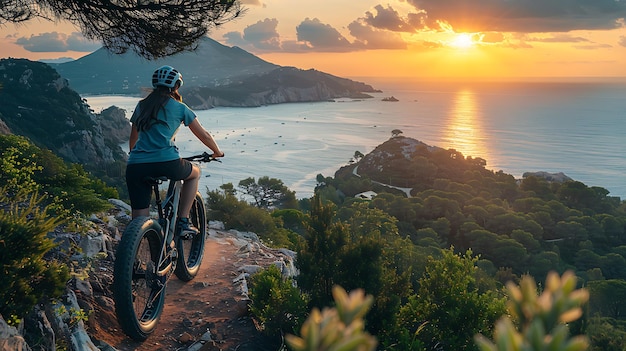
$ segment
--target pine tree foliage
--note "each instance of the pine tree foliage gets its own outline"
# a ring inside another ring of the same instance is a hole
[[[337,270],[341,265],[341,252],[348,242],[348,229],[344,224],[333,220],[335,212],[333,204],[324,204],[319,196],[312,199],[310,215],[309,228],[305,237],[306,242],[305,248],[299,251],[297,255],[296,266],[299,270],[298,285],[302,290],[310,294],[312,306],[328,306],[332,301],[332,288],[336,283],[337,277],[343,274]]]
[[[19,23],[36,18],[70,22],[80,28],[87,38],[101,41],[106,48],[115,53],[123,53],[130,49],[148,59],[153,59],[163,57],[194,48],[196,42],[207,34],[209,30],[242,15],[244,11],[238,0],[108,0],[91,0],[87,1],[77,0],[0,0],[0,25],[10,22]]]

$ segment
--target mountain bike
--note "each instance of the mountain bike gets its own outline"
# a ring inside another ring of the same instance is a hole
[[[113,294],[117,318],[125,334],[138,341],[143,341],[154,331],[163,310],[167,282],[173,272],[181,280],[186,282],[192,280],[198,272],[203,258],[207,229],[206,214],[203,199],[199,192],[196,195],[189,216],[191,224],[199,229],[199,234],[188,234],[182,235],[176,231],[177,226],[176,222],[182,182],[170,180],[165,200],[161,200],[159,185],[169,180],[165,177],[150,177],[145,180],[150,184],[154,194],[157,213],[156,217],[138,217],[132,220],[126,228],[117,249],[114,267]],[[205,162],[218,161],[209,153],[187,157],[185,159],[194,162]]]

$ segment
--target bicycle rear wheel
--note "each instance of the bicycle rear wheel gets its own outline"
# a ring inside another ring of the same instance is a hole
[[[163,242],[160,226],[157,221],[147,217],[141,217],[132,221],[127,227],[118,246],[114,268],[113,294],[117,318],[124,333],[135,340],[144,341],[155,329],[163,309],[165,293],[165,284],[166,278],[157,276],[156,273]]]
[[[200,233],[192,237],[186,237],[177,236],[176,243],[178,254],[177,263],[175,271],[176,276],[181,280],[186,282],[191,280],[197,275],[203,258],[206,236],[207,227],[206,218],[206,214],[203,200],[199,192],[195,198],[191,209],[189,219],[194,226],[199,229]]]

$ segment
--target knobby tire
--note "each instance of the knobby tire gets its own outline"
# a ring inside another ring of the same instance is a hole
[[[175,271],[176,276],[182,281],[188,282],[196,276],[200,268],[203,259],[206,236],[207,229],[206,214],[204,203],[201,194],[197,193],[190,212],[189,219],[194,226],[199,229],[200,233],[192,238],[183,238],[179,236],[176,239],[176,245],[178,252],[177,264]]]
[[[123,234],[117,250],[114,268],[113,295],[115,302],[115,309],[117,318],[124,333],[133,339],[139,341],[144,341],[154,331],[163,310],[165,293],[165,277],[157,277],[155,273],[161,251],[162,239],[161,228],[156,220],[146,217],[139,217],[130,222]]]

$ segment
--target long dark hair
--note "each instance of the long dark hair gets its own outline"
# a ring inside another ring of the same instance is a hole
[[[177,81],[177,85],[175,88],[171,88],[160,86],[155,87],[150,94],[139,102],[140,113],[135,123],[139,131],[144,131],[149,129],[153,124],[158,123],[166,124],[165,121],[159,121],[157,116],[159,111],[164,108],[165,105],[169,100],[171,98],[176,100],[182,102],[182,97],[179,93],[177,88],[179,84]]]

